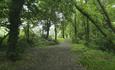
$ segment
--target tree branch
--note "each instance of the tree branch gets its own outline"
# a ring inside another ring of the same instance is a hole
[[[97,0],[97,1],[101,8],[103,13],[104,13],[104,14],[106,18],[108,27],[115,33],[115,29],[112,25],[110,18],[106,10],[102,4],[101,4],[100,0]]]
[[[96,24],[97,22],[93,19],[92,18],[90,15],[83,10],[78,6],[75,4],[76,9],[80,12],[82,13],[80,14],[82,14],[90,20],[96,27],[104,37],[107,37],[106,33],[100,28],[98,24]]]

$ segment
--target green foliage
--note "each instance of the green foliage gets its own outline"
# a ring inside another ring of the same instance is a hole
[[[84,52],[92,57],[93,54],[88,54],[90,53],[94,53],[94,50],[92,51],[90,51],[90,49],[83,46],[86,45],[87,45],[92,48],[95,49],[110,50],[111,49],[115,50],[115,46],[114,48],[115,42],[115,35],[112,31],[110,26],[113,26],[113,29],[114,31],[115,23],[114,17],[115,18],[114,12],[115,10],[113,6],[115,2],[114,0],[102,0],[101,2],[103,6],[103,7],[107,13],[108,14],[106,15],[103,11],[103,10],[100,6],[96,0],[25,0],[25,2],[23,6],[23,10],[21,11],[16,8],[18,4],[19,2],[21,5],[21,0],[17,2],[15,3],[12,3],[12,5],[10,1],[14,1],[16,0],[0,0],[0,27],[5,27],[8,33],[10,34],[9,28],[14,29],[14,31],[12,31],[12,34],[9,38],[13,37],[15,38],[9,40],[15,40],[13,41],[8,41],[15,45],[16,40],[13,39],[17,39],[19,41],[18,42],[16,46],[16,52],[19,52],[19,56],[23,52],[30,47],[33,47],[44,48],[50,45],[54,45],[56,44],[64,41],[64,39],[60,38],[58,38],[58,42],[52,39],[52,37],[53,35],[47,39],[42,38],[43,34],[45,37],[46,32],[50,31],[50,27],[53,26],[54,26],[55,30],[55,36],[59,36],[64,34],[65,38],[71,38],[74,43],[79,43],[78,47],[74,49],[76,50],[81,52],[80,53]],[[21,18],[22,24],[20,29],[19,40],[18,37],[18,29],[21,23],[21,21],[19,25],[17,23],[19,22],[14,22],[15,17],[12,16],[18,15],[17,14],[21,16],[17,16],[20,20]],[[7,51],[8,39],[8,38],[5,38],[3,41],[3,48],[6,48],[3,50]],[[9,23],[10,25],[8,18],[11,17],[13,23],[14,21],[13,27],[9,27]],[[38,33],[32,33],[35,31],[32,29],[36,27],[38,27]],[[9,15],[9,9],[8,9],[11,4],[12,8],[11,15]],[[99,56],[104,55],[105,56],[105,52],[99,52],[96,50],[98,52]],[[2,37],[4,32],[0,32],[0,40]],[[109,22],[113,23],[109,25],[107,15],[110,18]],[[17,36],[13,34],[14,32],[15,34],[15,30],[16,30]],[[17,13],[12,12],[14,11],[20,12],[19,14]],[[104,62],[102,62],[106,65],[108,63]],[[39,30],[39,25],[42,28],[40,29]],[[61,34],[59,35],[57,34],[61,32]],[[100,62],[98,62],[103,65],[105,65]],[[16,29],[16,24],[18,25]],[[88,50],[90,52],[85,52]],[[99,53],[104,53],[103,55]],[[80,45],[80,44],[84,44],[84,45]],[[16,7],[15,5],[17,3]],[[2,50],[1,47],[0,50]],[[94,62],[98,65],[97,63],[98,63]],[[14,10],[12,9],[15,8]]]
[[[81,64],[87,68],[87,70],[114,70],[115,68],[115,55],[113,53],[103,52],[104,51],[94,49],[88,48],[85,46],[81,44],[74,44],[72,48],[72,53],[73,51],[76,55],[79,54],[80,56],[80,60],[79,60]]]
[[[53,40],[49,41],[43,38],[37,36],[33,38],[33,46],[36,47],[40,48],[43,47],[41,48],[45,47],[44,48],[50,45],[55,45],[57,43]]]
[[[59,43],[64,42],[65,39],[63,38],[58,38],[58,41]]]

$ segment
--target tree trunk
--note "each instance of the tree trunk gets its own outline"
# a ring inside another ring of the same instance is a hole
[[[65,25],[66,24],[62,23],[62,37],[65,38]]]
[[[11,7],[10,5],[9,18],[10,25],[9,30],[10,28],[9,35],[8,44],[8,48],[7,55],[9,59],[13,61],[16,60],[17,57],[16,48],[18,40],[19,31],[19,27],[21,23],[21,21],[20,16],[21,12],[24,2],[24,0],[12,0]]]
[[[57,41],[57,25],[55,23],[55,41]]]
[[[27,42],[30,43],[30,26],[28,22],[27,26],[27,30],[26,34]]]
[[[47,30],[46,39],[50,38],[49,37],[49,33],[50,27],[50,23],[51,22],[47,21],[47,28],[46,32]]]
[[[88,19],[86,17],[86,44],[88,47],[89,44],[89,40],[90,42],[89,36],[90,28]]]
[[[62,37],[65,38],[65,29],[63,27]]]
[[[77,37],[77,28],[76,23],[77,25],[76,19],[77,15],[75,13],[74,24],[74,36],[76,41]]]

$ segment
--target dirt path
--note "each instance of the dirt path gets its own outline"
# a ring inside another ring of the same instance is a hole
[[[22,69],[19,70],[23,70],[23,68],[25,68],[25,69],[24,70],[84,70],[82,66],[81,65],[76,63],[76,57],[73,56],[70,50],[70,48],[71,44],[67,41],[66,41],[62,43],[60,43],[59,45],[51,46],[47,47],[49,48],[39,48],[41,49],[35,48],[28,50],[28,52],[30,51],[34,51],[31,53],[25,54],[30,57],[27,58],[29,59],[28,66],[26,69],[24,65],[23,66],[22,68],[21,66]]]

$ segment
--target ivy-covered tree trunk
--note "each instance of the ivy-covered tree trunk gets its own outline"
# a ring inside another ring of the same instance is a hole
[[[9,13],[9,19],[10,25],[9,30],[10,28],[9,35],[8,44],[8,48],[7,55],[10,60],[16,60],[17,55],[16,50],[16,48],[18,40],[19,31],[19,27],[21,23],[20,15],[24,2],[24,0],[12,0]]]

